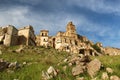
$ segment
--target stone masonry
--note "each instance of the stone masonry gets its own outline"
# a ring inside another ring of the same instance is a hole
[[[65,51],[72,53],[77,53],[85,55],[99,55],[103,52],[104,52],[105,49],[103,48],[101,43],[97,43],[95,44],[89,40],[84,36],[82,36],[78,34],[77,33],[75,25],[71,22],[69,22],[66,26],[66,31],[64,32],[60,31],[54,36],[49,36],[49,30],[41,30],[39,35],[35,35],[34,32],[34,30],[32,26],[30,25],[24,27],[19,29],[16,29],[14,26],[10,25],[6,26],[8,27],[0,27],[0,44],[3,45],[9,46],[18,45],[26,45],[39,46],[52,47],[58,50]]]
[[[18,45],[22,45],[20,44],[27,45],[31,45],[35,46],[35,38],[34,31],[32,26],[28,26],[18,30],[13,26],[11,25],[9,25],[5,27],[0,27],[0,44],[3,45],[9,46]]]
[[[66,32],[59,31],[55,36],[51,36],[47,35],[49,34],[49,31],[47,30],[41,30],[39,35],[36,36],[36,42],[37,46],[46,46],[44,47],[50,46],[55,48],[55,49],[69,52],[74,53],[78,53],[86,55],[99,55],[99,53],[91,46],[95,44],[94,43],[88,40],[85,36],[80,36],[82,35],[77,34],[75,25],[71,22],[69,22],[66,27]]]

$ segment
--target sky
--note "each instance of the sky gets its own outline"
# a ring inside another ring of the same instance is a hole
[[[45,29],[49,30],[49,34],[52,35],[57,35],[55,34],[59,31],[64,31],[66,30],[66,26],[68,22],[72,21],[76,28],[78,34],[85,36],[90,40],[94,42],[102,42],[103,44],[103,46],[110,46],[120,48],[120,0],[0,0],[0,26],[6,26],[10,24],[15,26],[17,28],[23,27],[28,25],[32,25],[34,27],[35,33],[35,34],[39,34],[39,33],[41,29]]]

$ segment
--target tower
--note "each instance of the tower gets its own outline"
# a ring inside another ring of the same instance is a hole
[[[75,25],[71,22],[70,21],[67,25],[66,30],[66,36],[73,37],[73,39],[76,35],[76,30]]]
[[[45,37],[47,37],[49,32],[48,30],[41,30],[40,32],[40,36]]]
[[[48,46],[48,38],[49,40],[48,35],[49,31],[47,30],[41,30],[40,33],[40,45],[43,46]]]

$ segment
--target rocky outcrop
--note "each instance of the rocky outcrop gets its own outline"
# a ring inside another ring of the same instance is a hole
[[[94,60],[87,64],[87,71],[89,75],[93,78],[100,69],[101,67],[101,63],[98,59],[94,59]]]
[[[118,76],[114,75],[110,77],[110,80],[120,80],[120,78]]]
[[[76,66],[72,68],[72,72],[73,76],[80,75],[78,74],[84,73],[84,69],[83,66],[79,65],[76,65]]]
[[[50,66],[47,71],[42,71],[42,79],[44,80],[48,80],[58,75],[58,73],[56,69],[55,70],[53,66]]]
[[[108,80],[109,78],[108,73],[107,72],[103,72],[102,75],[101,79],[104,80]]]
[[[105,50],[105,54],[108,55],[112,56],[116,55],[120,55],[120,49],[111,47],[106,47]]]

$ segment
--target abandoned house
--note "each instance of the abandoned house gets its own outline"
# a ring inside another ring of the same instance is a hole
[[[55,48],[56,49],[69,52],[74,53],[78,53],[86,55],[92,55],[99,54],[90,46],[94,44],[90,41],[84,36],[79,35],[77,34],[75,25],[71,22],[69,22],[66,27],[66,32],[59,31],[55,36],[49,36],[49,31],[47,30],[41,30],[39,35],[36,36],[36,42],[37,46],[50,46]]]
[[[9,25],[5,27],[0,27],[0,44],[3,45],[10,46],[23,44],[26,45],[31,45],[35,46],[35,36],[34,31],[32,26],[28,26],[20,29],[18,30],[13,26],[11,25]]]
[[[18,37],[17,33],[18,35],[18,31],[14,26],[10,25],[6,26],[8,27],[0,27],[0,44],[7,45],[5,46],[17,45],[18,41]]]

